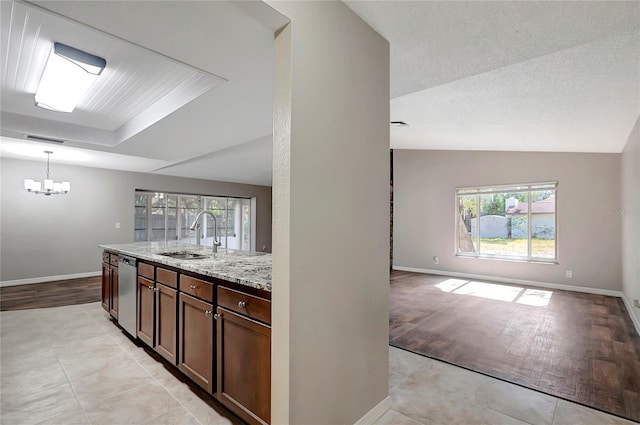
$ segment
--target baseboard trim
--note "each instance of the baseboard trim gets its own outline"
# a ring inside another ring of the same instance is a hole
[[[372,424],[388,411],[392,406],[390,397],[388,396],[384,399],[357,421],[354,425],[368,425]]]
[[[637,333],[640,337],[640,321],[636,315],[632,305],[623,293],[622,298],[636,330]]]
[[[434,270],[401,266],[393,266],[393,270],[440,275],[464,278],[490,281],[546,288],[603,295],[618,297],[622,298],[624,294],[620,291],[616,291],[597,288],[585,287],[546,282],[535,281],[500,277],[465,273],[453,272],[441,270]]]
[[[73,279],[100,276],[102,271],[98,271],[96,272],[89,272],[72,274],[52,276],[46,276],[33,278],[12,280],[4,281],[0,281],[0,287],[16,286],[19,285],[40,283],[54,281]]]

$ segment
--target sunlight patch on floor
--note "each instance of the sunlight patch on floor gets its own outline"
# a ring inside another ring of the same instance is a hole
[[[457,289],[452,293],[467,295],[471,295],[484,298],[502,301],[511,302],[515,300],[524,288],[504,285],[487,283],[471,281],[467,284]]]
[[[522,304],[534,306],[541,306],[543,307],[548,305],[552,296],[552,291],[536,289],[527,289],[520,297],[516,302],[519,304]]]

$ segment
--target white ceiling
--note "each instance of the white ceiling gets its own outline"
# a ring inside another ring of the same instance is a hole
[[[640,2],[551,2],[349,1],[345,3],[391,43],[391,120],[405,120],[411,126],[391,129],[392,148],[604,152],[620,152],[640,111]],[[271,185],[273,33],[287,21],[263,2],[173,1],[118,2],[104,1],[41,1],[37,5],[90,27],[73,29],[79,34],[101,31],[147,49],[173,61],[226,81],[115,146],[90,144],[87,126],[74,129],[84,136],[64,147],[79,147],[110,159],[98,160],[87,154],[82,165],[115,168],[113,160],[142,171],[171,175]],[[3,135],[17,136],[4,128],[5,122],[14,123],[17,129],[48,130],[51,137],[79,123],[72,120],[35,120],[44,116],[27,114],[23,110],[5,111],[3,86]],[[111,124],[102,123],[99,130],[108,131],[124,119],[114,117]],[[1,149],[1,156],[17,156],[11,149]]]
[[[224,81],[218,77],[122,40],[24,3],[4,1],[0,6],[2,26],[3,76],[0,87],[2,91],[3,130],[19,133],[26,129],[21,125],[26,121],[31,128],[37,128],[41,135],[82,143],[93,143],[114,146],[148,127]],[[60,42],[101,57],[109,58],[106,68],[72,113],[62,113],[34,106],[34,95],[41,75],[54,42]],[[65,123],[56,127],[53,122]]]
[[[346,1],[347,5],[389,41],[391,49],[391,121],[406,121],[410,127],[391,128],[391,144],[392,148],[590,152],[620,152],[640,114],[640,2],[591,1],[587,2],[551,1],[462,2],[436,1],[409,2],[401,1]]]
[[[24,133],[67,139],[62,133],[72,130],[79,136],[64,147],[76,147],[148,160],[145,167],[135,167],[139,171],[267,185],[271,185],[271,153],[264,150],[265,143],[251,143],[272,135],[273,33],[287,21],[262,2],[182,2],[148,1],[144,2],[76,1],[43,1],[35,4],[64,17],[66,24],[63,29],[53,28],[48,37],[56,41],[66,33],[75,41],[66,43],[83,49],[77,40],[86,40],[85,35],[122,39],[135,46],[141,60],[131,64],[132,68],[147,61],[142,55],[150,54],[171,59],[170,63],[187,64],[189,70],[220,77],[227,81],[203,94],[154,124],[134,134],[115,146],[109,143],[93,144],[90,135],[97,135],[87,125],[77,126],[76,117],[62,120],[57,117],[43,120],[5,108],[4,96],[7,89],[3,86],[2,136],[19,137]],[[86,166],[106,166],[109,162],[87,158]],[[261,168],[244,174],[237,171],[253,165]],[[2,149],[1,156],[18,157],[10,150]],[[103,55],[109,64],[116,61],[107,53]],[[224,169],[230,172],[226,175],[220,173]],[[57,162],[55,153],[50,161]],[[190,77],[182,75],[183,82]],[[29,30],[34,26],[22,25]]]

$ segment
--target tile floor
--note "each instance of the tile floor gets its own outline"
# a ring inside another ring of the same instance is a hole
[[[122,424],[211,425],[234,424],[238,421],[212,400],[202,401],[202,392],[187,385],[178,373],[171,373],[164,365],[126,337],[109,319],[98,303],[0,313],[0,423],[5,425],[42,424],[66,425],[85,424],[117,425]],[[390,348],[390,393],[393,408],[376,422],[389,425],[434,424],[536,424],[576,425],[632,424],[627,421],[587,408],[394,348]]]

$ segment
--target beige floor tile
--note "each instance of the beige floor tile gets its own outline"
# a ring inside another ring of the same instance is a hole
[[[42,368],[25,370],[10,374],[2,375],[0,382],[0,389],[2,402],[13,397],[21,397],[53,388],[56,388],[68,383],[68,379],[61,366],[57,362]]]
[[[497,411],[533,425],[551,425],[556,407],[557,398],[495,379],[491,379],[478,387],[475,393],[474,401],[480,405]]]
[[[156,378],[157,382],[158,382],[175,398],[182,404],[186,403],[199,397],[197,393],[188,385],[175,376],[171,375],[172,376],[167,375],[167,376]]]
[[[69,384],[65,383],[54,387],[51,387],[41,391],[33,391],[18,396],[14,392],[7,393],[3,391],[2,396],[2,423],[7,425],[30,424],[37,424],[45,422],[54,423],[53,418],[65,416],[72,417],[84,417],[80,405],[75,397]]]
[[[203,425],[222,425],[237,424],[241,423],[236,418],[232,418],[233,420],[224,416],[228,414],[213,400],[208,399],[205,401],[199,398],[195,399],[182,405]]]
[[[30,327],[26,328],[14,329],[13,331],[4,333],[0,337],[0,350],[4,353],[27,353],[44,345],[50,345],[47,333],[41,327]]]
[[[83,411],[70,411],[54,417],[46,419],[37,425],[90,425],[87,418]]]
[[[635,423],[621,418],[592,409],[573,403],[558,399],[558,403],[553,424],[556,425],[631,425]]]
[[[489,425],[501,424],[508,425],[522,425],[524,422],[480,405],[465,396],[455,394],[430,385],[428,381],[413,374],[393,388],[390,395],[392,400],[392,409],[418,422],[446,425],[460,424]]]
[[[425,364],[427,360],[425,357],[417,355],[413,353],[390,346],[389,349],[389,372],[395,374],[406,377],[417,369]]]
[[[459,398],[463,398],[473,399],[474,395],[479,387],[490,383],[495,380],[492,378],[438,361],[430,359],[410,375],[422,382],[428,383],[432,387],[442,392],[454,394]]]
[[[70,327],[62,327],[58,328],[54,327],[50,328],[44,328],[47,333],[47,335],[53,345],[62,345],[68,342],[91,338],[104,335],[104,331],[99,328],[94,322],[87,321],[81,325],[77,325]]]
[[[6,352],[2,351],[0,358],[0,375],[2,376],[25,372],[34,369],[47,368],[49,365],[58,363],[58,359],[54,350],[46,343],[25,352]]]
[[[121,393],[113,397],[85,407],[86,414],[89,420],[92,425],[113,425],[126,424],[133,425],[140,424],[154,417],[158,417],[180,405],[173,397],[156,382],[152,382]]]
[[[83,407],[98,403],[102,400],[115,396],[123,392],[128,391],[143,385],[152,383],[153,379],[146,371],[135,362],[129,361],[122,362],[99,370],[87,376],[71,381],[72,386],[76,393],[78,399]]]
[[[133,361],[128,353],[118,346],[112,349],[100,351],[99,350],[74,354],[58,354],[59,361],[71,381],[77,380],[94,373],[102,369],[107,369],[115,367],[123,363]]]
[[[196,420],[194,416],[189,413],[184,407],[179,406],[165,413],[158,417],[153,418],[143,423],[143,425],[200,425],[200,423]]]
[[[36,313],[32,310],[25,310],[21,311],[9,311],[0,313],[0,335],[3,336],[7,333],[22,329],[31,329],[40,327],[40,321]]]
[[[426,421],[425,423],[416,421],[392,409],[387,411],[384,415],[375,422],[374,425],[419,425],[428,424]]]

